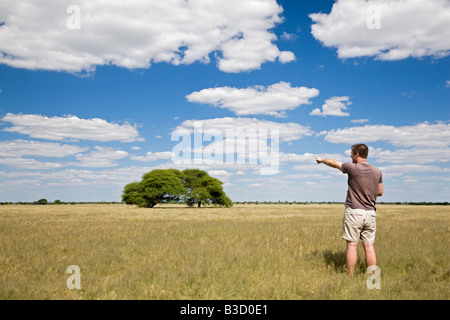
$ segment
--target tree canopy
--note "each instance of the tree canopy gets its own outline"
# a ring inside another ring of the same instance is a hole
[[[187,169],[182,172],[182,179],[186,190],[185,203],[190,206],[194,206],[196,203],[199,208],[202,203],[223,205],[228,207],[232,205],[232,202],[224,192],[222,188],[222,181],[210,176],[207,172],[197,169]]]
[[[40,199],[35,203],[40,205],[44,205],[48,204],[48,200],[44,198]]]
[[[187,169],[182,171],[175,169],[155,169],[143,175],[141,182],[133,182],[125,185],[121,200],[127,204],[134,204],[142,207],[151,208],[160,203],[166,203],[172,201],[183,202],[190,206],[196,205],[199,207],[203,204],[210,204],[224,206],[228,207],[233,205],[231,199],[227,196],[223,190],[221,181],[212,177],[205,171],[197,169]]]

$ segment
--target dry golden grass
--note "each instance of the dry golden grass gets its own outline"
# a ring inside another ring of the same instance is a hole
[[[359,260],[355,277],[351,279],[346,276],[345,259],[345,241],[341,239],[343,206],[319,204],[311,205],[237,205],[231,208],[192,208],[174,205],[158,206],[152,209],[141,209],[128,205],[54,205],[40,206],[8,205],[0,207],[0,299],[285,299],[449,299],[449,262],[450,206],[378,205],[376,251],[381,274],[381,290],[368,290],[363,251],[359,246]],[[81,270],[81,290],[69,290],[65,283],[70,275],[65,272],[69,265],[78,265]]]

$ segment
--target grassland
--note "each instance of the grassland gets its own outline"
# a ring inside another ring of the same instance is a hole
[[[367,276],[361,244],[356,274],[352,279],[347,277],[345,263],[345,241],[341,239],[343,206],[319,204],[309,205],[237,205],[231,208],[190,208],[176,205],[158,206],[150,210],[122,205],[86,205],[41,206],[5,205],[0,207],[0,299],[284,299],[450,299],[449,270],[450,206],[378,205],[376,246],[378,262],[381,272],[381,289],[369,290],[366,285]],[[81,270],[81,290],[69,290],[65,283],[70,275],[65,272],[69,265],[78,265]]]

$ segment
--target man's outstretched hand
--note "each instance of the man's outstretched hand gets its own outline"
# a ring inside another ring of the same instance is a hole
[[[316,157],[316,162],[319,164],[323,162],[323,158],[319,157]]]

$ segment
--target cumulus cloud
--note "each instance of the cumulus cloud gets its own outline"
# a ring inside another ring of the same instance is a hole
[[[224,187],[230,185],[230,177],[233,176],[233,173],[225,170],[216,170],[212,169],[214,170],[209,170],[207,171],[210,176],[218,179],[223,182],[224,186]]]
[[[300,162],[316,164],[315,158],[320,157],[328,159],[334,159],[342,162],[347,161],[351,158],[348,157],[341,154],[336,154],[322,153],[318,154],[304,153],[305,154],[288,153],[280,152],[280,162],[282,163],[293,162]]]
[[[378,167],[383,173],[383,175],[391,177],[396,176],[401,176],[406,173],[430,172],[438,172],[447,174],[450,170],[450,168],[443,168],[438,166],[434,166],[414,164],[404,164],[400,165],[391,165],[383,167]]]
[[[211,165],[213,169],[231,168],[238,170],[251,168],[260,170],[260,174],[269,175],[278,173],[279,165],[279,143],[293,141],[314,134],[309,128],[295,123],[280,123],[249,118],[217,118],[204,120],[186,120],[172,132],[172,141],[183,139],[173,149],[172,159],[175,163],[188,164],[202,164]]]
[[[69,166],[90,167],[111,167],[119,165],[115,162],[128,156],[127,152],[109,147],[104,147],[96,146],[92,152],[83,153],[90,148],[82,148],[78,146],[62,145],[58,143],[54,143],[20,140],[8,141],[0,142],[0,164],[15,167],[21,169],[37,170],[50,169],[55,169]],[[73,156],[78,160],[74,162],[44,162],[28,157],[24,158],[23,156],[53,157],[58,158]]]
[[[370,120],[367,119],[355,119],[350,122],[360,124],[366,123]]]
[[[320,91],[314,88],[298,87],[292,87],[290,83],[284,82],[280,82],[267,87],[261,86],[255,86],[242,89],[230,87],[221,87],[204,89],[200,91],[194,92],[186,96],[188,101],[216,106],[221,108],[228,109],[238,115],[262,114],[282,117],[285,116],[285,111],[294,109],[303,104],[310,104],[310,99],[316,97]]]
[[[89,119],[81,119],[75,116],[57,117],[50,117],[34,114],[17,114],[7,113],[0,121],[11,123],[12,127],[6,127],[3,131],[23,134],[28,135],[33,138],[37,138],[51,140],[90,140],[106,142],[111,141],[131,142],[143,140],[139,135],[136,126],[126,123],[122,125],[115,123],[110,123],[105,120],[97,118]]]
[[[282,123],[251,118],[241,118],[223,117],[225,118],[220,118],[201,120],[187,120],[182,123],[181,126],[177,127],[174,132],[178,130],[187,130],[192,133],[195,127],[200,128],[204,131],[211,130],[215,130],[222,133],[225,138],[227,129],[230,130],[241,130],[250,135],[253,130],[256,135],[263,130],[267,132],[270,137],[270,130],[278,130],[279,136],[281,142],[289,142],[301,139],[306,136],[311,136],[313,133],[310,128],[293,122],[286,123]]]
[[[0,158],[0,164],[3,165],[14,167],[19,169],[40,170],[46,170],[59,168],[64,167],[64,164],[52,162],[42,162],[34,159],[28,158],[14,157],[16,158]]]
[[[448,147],[450,143],[450,123],[440,122],[433,124],[426,122],[411,126],[399,126],[399,127],[384,125],[367,125],[360,127],[354,127],[320,132],[320,134],[325,136],[325,140],[332,143],[342,143],[353,144],[359,142],[363,142],[368,143],[378,141],[385,141],[395,146],[406,147],[422,147],[426,148],[435,147]]]
[[[114,185],[123,187],[127,182],[140,180],[143,174],[152,170],[155,167],[139,167],[134,166],[130,167],[99,170],[79,169],[68,169],[46,172],[41,171],[27,172],[22,171],[6,172],[0,172],[0,178],[4,179],[8,182],[23,178],[27,178],[35,180],[42,184],[65,187],[101,185],[106,186]]]
[[[328,47],[336,47],[339,58],[349,58],[367,56],[373,56],[381,60],[398,60],[410,57],[418,58],[427,56],[440,57],[447,56],[450,52],[450,2],[446,0],[339,0],[334,3],[331,13],[316,13],[308,15],[314,22],[311,28],[314,37]]]
[[[171,152],[167,151],[169,152],[147,152],[145,156],[140,156],[134,155],[130,157],[132,160],[144,162],[150,162],[163,159],[170,159],[171,157]]]
[[[64,144],[44,142],[37,141],[17,140],[12,141],[0,141],[0,157],[13,157],[32,156],[55,157],[59,158],[69,156],[83,152],[89,148],[84,148],[77,146]]]
[[[282,39],[286,41],[293,41],[299,38],[300,37],[296,34],[285,32],[283,32],[281,36],[281,40]]]
[[[262,63],[279,60],[282,64],[295,60],[293,52],[280,51],[274,43],[278,39],[271,29],[282,22],[282,7],[274,0],[241,1],[183,0],[119,1],[85,0],[74,1],[66,0],[49,2],[42,0],[3,0],[0,4],[0,51],[0,63],[19,68],[52,70],[73,72],[94,71],[96,66],[111,65],[132,69],[139,68],[148,68],[152,63],[190,64],[195,62],[210,63],[210,55],[214,55],[219,69],[225,72],[238,72],[259,69]]]
[[[225,170],[210,170],[209,169],[208,174],[214,177],[221,177],[225,178],[229,177],[233,175],[234,174],[230,172]]]
[[[155,166],[154,168],[160,169],[164,169],[175,168],[180,170],[189,169],[199,169],[207,171],[214,170],[238,170],[244,174],[248,174],[248,172],[252,172],[254,174],[260,174],[263,167],[262,163],[239,163],[235,162],[229,163],[221,161],[222,162],[213,162],[201,161],[198,163],[189,162],[185,162],[179,163],[169,162]]]
[[[349,116],[349,113],[343,111],[343,110],[347,110],[347,106],[352,104],[349,100],[349,97],[345,96],[341,96],[343,97],[333,97],[329,99],[326,100],[324,106],[323,104],[322,109],[317,108],[313,110],[310,114],[311,115],[326,116]]]
[[[112,167],[118,165],[116,161],[127,157],[128,153],[122,150],[118,150],[110,147],[104,147],[96,146],[94,151],[88,153],[80,154],[76,154],[77,162],[70,163],[71,165],[83,167]]]
[[[25,158],[0,158],[0,164],[20,169],[37,170],[47,170],[59,168],[64,167],[64,164],[53,162],[44,162],[33,159]]]
[[[326,166],[322,166],[315,164],[299,164],[301,165],[297,165],[293,166],[293,169],[307,173],[317,172],[320,173],[326,173],[333,176],[342,176],[342,173],[336,170],[331,170],[330,172],[330,168]]]
[[[373,158],[379,163],[385,163],[383,162],[394,163],[399,163],[420,164],[448,162],[450,161],[450,148],[430,148],[422,147],[418,148],[416,147],[409,149],[400,149],[392,151],[390,150],[384,150],[381,148],[371,148],[369,154]]]

